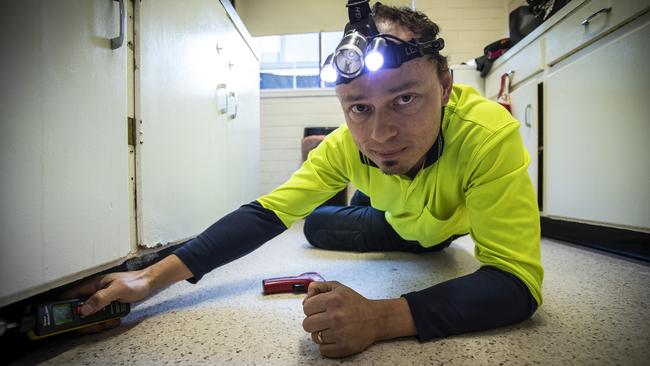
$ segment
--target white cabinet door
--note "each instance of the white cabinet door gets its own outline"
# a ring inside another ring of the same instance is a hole
[[[226,123],[227,131],[225,138],[228,187],[229,194],[226,198],[226,207],[234,208],[257,198],[259,194],[260,178],[260,94],[259,61],[236,29],[233,24],[229,24],[227,33],[223,35],[224,41],[222,55],[227,60],[229,75],[226,84],[226,90],[229,95],[228,104],[229,110]]]
[[[545,143],[547,204],[545,210],[548,215],[635,228],[650,228],[650,119],[650,74],[647,68],[650,52],[648,41],[650,37],[650,23],[646,22],[641,25],[553,73],[545,82]]]
[[[139,119],[142,143],[137,144],[137,184],[139,245],[152,246],[182,241],[199,233],[223,215],[243,203],[241,199],[244,194],[251,200],[249,187],[258,188],[259,120],[259,91],[239,90],[240,79],[232,76],[233,70],[240,70],[242,77],[259,77],[257,69],[245,70],[246,61],[239,59],[235,38],[228,35],[235,31],[223,5],[214,0],[195,0],[189,5],[185,2],[174,0],[140,2]],[[226,85],[225,93],[234,92],[229,109],[234,112],[234,99],[238,98],[237,117],[231,120],[226,113],[221,113],[217,98],[223,89],[217,88],[222,84]],[[252,151],[251,155],[238,155],[239,150]],[[253,114],[258,117],[250,122],[244,119]]]
[[[127,131],[126,46],[111,51],[109,39],[119,34],[119,3],[105,0],[47,1],[6,1],[0,14],[0,42],[3,46],[0,68],[1,91],[0,98],[0,206],[2,211],[0,257],[0,306],[78,278],[127,256],[131,248],[129,238]]]
[[[524,145],[530,156],[530,164],[528,170],[530,177],[536,192],[538,191],[538,96],[537,90],[538,86],[537,80],[533,80],[518,88],[510,94],[511,99],[512,113],[515,118],[520,122],[520,133],[523,139]]]

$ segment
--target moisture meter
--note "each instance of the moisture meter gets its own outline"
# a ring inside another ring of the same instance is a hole
[[[130,304],[114,301],[104,308],[91,315],[86,316],[82,316],[80,307],[84,304],[84,300],[78,299],[66,300],[42,303],[36,305],[28,309],[34,318],[35,322],[34,327],[28,333],[29,338],[34,339],[38,339],[57,334],[91,326],[113,319],[119,318],[127,315],[130,311]]]

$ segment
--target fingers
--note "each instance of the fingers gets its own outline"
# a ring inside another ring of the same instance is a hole
[[[81,284],[65,291],[59,296],[62,300],[63,299],[84,298],[89,296],[99,290],[103,287],[102,281],[103,277],[99,276],[85,281]]]
[[[323,312],[306,317],[303,321],[303,329],[307,332],[316,332],[320,330],[327,329],[329,326],[329,320],[328,315]]]
[[[322,282],[318,281],[314,281],[310,283],[308,288],[307,295],[305,299],[309,298],[318,294],[331,291],[340,285],[340,283],[333,281],[328,281]]]
[[[303,308],[305,311],[305,305],[312,299],[317,295],[329,292],[342,285],[336,281],[332,281],[322,282],[315,281],[311,282],[308,288],[307,296],[303,300]],[[316,309],[310,310],[310,313],[305,312],[306,316],[312,314],[316,312],[324,311],[324,307],[323,309]]]
[[[110,287],[110,282],[108,282],[106,288],[103,288],[95,292],[91,297],[86,300],[81,308],[81,313],[84,317],[92,314],[105,307],[113,301],[117,299],[114,288]]]
[[[328,340],[330,339],[326,333],[329,331],[326,329],[318,331],[314,332],[311,333],[311,335],[312,341],[317,344],[323,345],[326,344],[333,344],[334,342]],[[319,336],[319,332],[320,334],[320,339]]]

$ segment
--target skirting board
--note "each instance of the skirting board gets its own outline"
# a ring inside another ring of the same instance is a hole
[[[573,222],[542,217],[541,220],[541,234],[545,237],[565,241],[616,254],[650,262],[650,234],[636,231]]]

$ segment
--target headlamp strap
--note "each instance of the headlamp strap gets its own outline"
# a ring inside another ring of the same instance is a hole
[[[357,23],[366,20],[371,13],[371,10],[369,4],[369,0],[348,0],[347,6],[348,8],[349,19],[350,23]]]
[[[399,59],[398,64],[419,57],[429,54],[434,54],[438,52],[444,48],[444,41],[441,37],[437,39],[425,42],[419,42],[414,39],[408,42],[404,42],[398,45],[397,48],[399,50],[397,54]]]
[[[345,7],[348,7],[349,22],[346,27],[346,31],[352,27],[366,36],[378,34],[378,32],[371,15],[372,13],[369,4],[369,0],[349,0]]]

